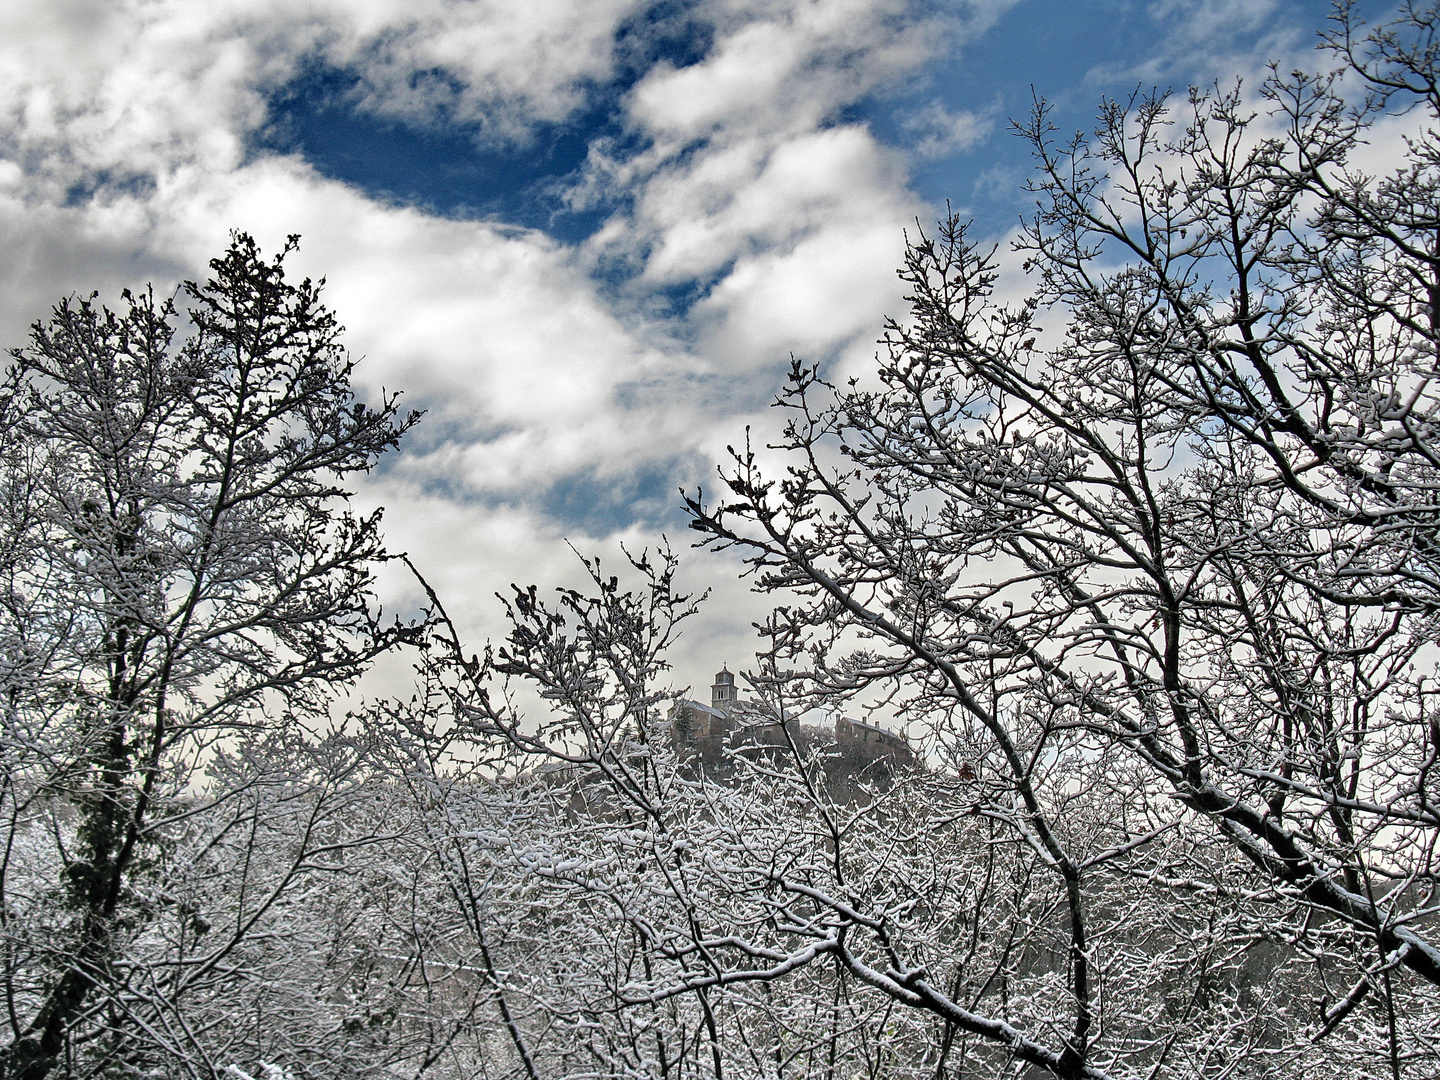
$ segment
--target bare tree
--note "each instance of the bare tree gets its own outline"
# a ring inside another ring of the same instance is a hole
[[[249,828],[267,832],[271,813],[300,825],[280,859],[290,868],[262,888],[280,891],[317,864],[334,839],[323,829],[354,770],[305,734],[326,726],[336,690],[354,681],[374,656],[415,635],[417,627],[382,623],[371,593],[371,567],[385,556],[377,515],[358,518],[345,509],[344,477],[369,469],[418,418],[400,416],[394,395],[368,406],[355,400],[337,324],[311,281],[288,282],[282,265],[295,240],[270,262],[243,233],[212,263],[210,280],[183,287],[187,331],[173,302],[127,292],[119,311],[85,300],[62,302],[15,356],[0,395],[0,545],[0,677],[5,705],[0,800],[4,842],[0,868],[0,969],[9,1039],[0,1056],[0,1074],[17,1079],[143,1066],[163,1013],[176,1045],[202,1039],[175,1011],[187,989],[230,971],[226,959],[275,898],[241,893],[229,929],[195,941],[205,920],[172,918],[183,909],[188,857],[202,861]],[[206,783],[202,770],[221,751],[248,761],[239,787]],[[158,965],[145,962],[164,921],[193,935]],[[183,857],[176,848],[207,833],[205,815],[227,824]]]

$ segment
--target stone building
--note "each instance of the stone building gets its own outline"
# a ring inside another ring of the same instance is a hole
[[[669,738],[681,756],[694,760],[707,774],[720,779],[733,774],[737,757],[761,755],[774,758],[792,756],[792,746],[821,764],[829,790],[837,799],[854,799],[873,789],[887,790],[899,772],[915,767],[915,756],[904,736],[879,726],[841,716],[835,719],[833,728],[789,720],[783,725],[762,703],[742,701],[733,675],[723,666],[711,688],[710,704],[684,699],[677,701],[669,713]]]

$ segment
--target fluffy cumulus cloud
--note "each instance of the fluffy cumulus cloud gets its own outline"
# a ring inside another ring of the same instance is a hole
[[[680,527],[673,489],[698,482],[773,393],[791,352],[853,368],[867,362],[883,319],[904,305],[894,273],[907,226],[936,212],[912,186],[915,164],[975,147],[994,127],[990,118],[925,91],[930,66],[958,55],[1017,0],[206,0],[9,0],[0,10],[0,334],[9,345],[62,294],[198,276],[234,228],[250,230],[272,251],[291,232],[304,237],[296,269],[328,279],[328,298],[347,327],[364,395],[399,389],[430,414],[407,448],[361,495],[387,508],[394,545],[413,551],[477,635],[493,629],[487,597],[510,580],[563,579],[576,568],[564,541],[616,556],[620,540],[639,548]],[[279,98],[318,72],[333,75],[339,108],[376,124],[461,137],[476,155],[522,155],[558,130],[582,141],[581,167],[545,179],[544,197],[595,222],[585,237],[564,239],[505,219],[447,216],[341,182],[319,162],[265,140]],[[703,678],[711,651],[743,664],[743,632],[760,603],[732,585],[732,564],[694,559],[693,581],[720,587],[710,628],[696,634],[685,678]],[[866,108],[916,85],[895,126],[901,138],[882,141]],[[1225,4],[1166,2],[1197,26],[1225,15]],[[400,603],[415,595],[398,577],[389,587]]]
[[[642,0],[531,0],[523,4],[492,0],[425,0],[403,3],[349,3],[344,0],[321,1],[308,14],[307,22],[319,28],[325,58],[362,76],[360,105],[380,113],[419,122],[479,122],[491,134],[524,140],[529,127],[538,121],[560,122],[585,104],[585,88],[608,80],[617,58],[616,30],[646,7]]]

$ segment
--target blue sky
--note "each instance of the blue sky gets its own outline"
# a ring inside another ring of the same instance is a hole
[[[687,545],[676,489],[709,482],[724,446],[772,423],[765,410],[792,352],[854,374],[869,368],[884,317],[904,313],[896,268],[905,228],[935,219],[947,200],[1002,242],[1026,209],[1027,148],[1007,130],[1042,95],[1062,130],[1087,128],[1101,95],[1262,77],[1267,59],[1289,66],[1323,64],[1312,44],[1331,6],[1317,0],[214,0],[11,0],[0,11],[0,235],[5,245],[0,335],[12,346],[60,295],[198,275],[233,227],[250,230],[272,249],[290,232],[303,234],[298,269],[329,278],[329,295],[359,355],[362,393],[399,388],[429,415],[414,439],[358,496],[387,507],[391,542],[416,556],[478,637],[495,629],[491,594],[511,580],[553,582],[575,577],[567,542],[610,558],[667,534]],[[719,660],[746,661],[745,626],[762,612],[725,560],[691,555],[689,580],[717,596],[679,658],[681,679],[702,684]]]

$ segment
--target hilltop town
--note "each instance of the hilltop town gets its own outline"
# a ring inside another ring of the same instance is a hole
[[[709,705],[690,699],[678,700],[669,713],[669,738],[679,754],[699,766],[709,776],[724,777],[732,774],[736,756],[778,756],[799,751],[803,757],[819,752],[829,790],[836,798],[849,799],[871,789],[888,790],[899,772],[915,767],[915,754],[903,735],[874,724],[835,714],[832,727],[789,719],[782,723],[764,703],[741,700],[734,674],[722,666],[712,685]]]

